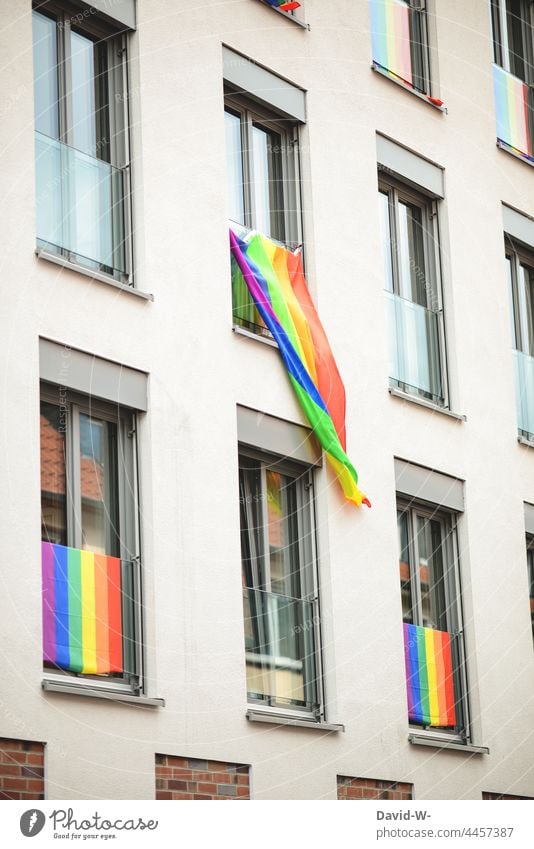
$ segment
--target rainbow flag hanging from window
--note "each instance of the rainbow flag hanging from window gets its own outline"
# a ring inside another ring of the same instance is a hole
[[[452,666],[451,635],[446,632],[404,623],[404,641],[409,720],[414,723],[430,726],[443,727],[456,727],[456,715]]]
[[[358,476],[345,451],[345,390],[326,336],[308,291],[299,254],[291,252],[258,233],[251,233],[245,241],[230,230],[231,251],[261,317],[277,343],[298,401],[339,480],[346,498],[358,506],[363,503],[370,507],[370,502],[357,486]]]
[[[372,48],[373,62],[382,70],[401,80],[409,85],[413,85],[412,70],[410,28],[410,9],[407,3],[396,0],[370,0],[371,14]]]
[[[43,638],[44,661],[63,669],[85,674],[102,674],[123,671],[121,593],[121,562],[119,558],[97,554],[43,541],[42,548]]]
[[[529,116],[529,86],[521,80],[499,66],[493,65],[494,90],[498,140],[518,154],[532,161],[534,157],[532,131]]]

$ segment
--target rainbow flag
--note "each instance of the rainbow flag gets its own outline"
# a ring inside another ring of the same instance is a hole
[[[358,506],[363,503],[370,507],[370,502],[357,486],[358,475],[345,452],[345,390],[326,336],[308,291],[299,254],[291,252],[258,233],[251,233],[245,241],[230,230],[231,251],[261,317],[277,343],[298,401],[339,480],[346,498]]]
[[[529,86],[520,79],[514,76],[497,65],[493,65],[493,72],[497,127],[497,139],[515,152],[533,161],[533,142],[531,126],[529,119]]]
[[[43,644],[44,661],[63,669],[85,674],[101,674],[123,671],[122,646],[121,579],[121,563],[119,558],[93,553],[42,541]]]
[[[287,2],[287,0],[265,0],[265,2],[275,8],[277,8],[283,11],[290,11],[295,10],[300,7],[300,2]]]
[[[450,633],[404,623],[404,642],[409,721],[427,726],[452,727],[456,726],[456,716],[452,664],[451,639]]]
[[[372,52],[374,64],[384,71],[408,84],[413,85],[411,54],[410,21],[411,11],[409,5],[401,0],[370,0],[371,12]]]

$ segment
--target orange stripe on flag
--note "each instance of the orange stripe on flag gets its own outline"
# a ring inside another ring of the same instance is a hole
[[[110,671],[109,645],[109,621],[108,598],[108,579],[107,562],[108,558],[105,555],[95,554],[94,559],[95,576],[96,640],[96,660],[98,673],[106,673]]]

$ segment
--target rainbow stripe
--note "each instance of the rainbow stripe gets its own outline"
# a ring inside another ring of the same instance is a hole
[[[43,648],[44,661],[63,669],[85,674],[100,674],[123,671],[122,648],[121,577],[121,563],[119,558],[97,554],[46,542],[42,542]]]
[[[277,343],[298,401],[339,480],[346,498],[358,506],[364,503],[370,506],[368,499],[357,487],[358,475],[345,452],[345,390],[326,336],[310,296],[305,279],[300,255],[277,245],[260,233],[251,233],[245,241],[230,230],[231,251],[261,317]]]
[[[409,721],[427,726],[450,727],[456,726],[456,714],[452,666],[451,635],[446,632],[404,623],[404,642]]]
[[[532,133],[529,121],[529,86],[520,79],[494,64],[493,72],[497,127],[497,137],[500,142],[509,147],[515,152],[529,160],[533,160],[533,142]]]
[[[371,14],[372,48],[373,62],[382,70],[401,80],[409,85],[413,85],[411,53],[410,48],[411,43],[410,32],[410,9],[407,3],[397,0],[370,0]]]

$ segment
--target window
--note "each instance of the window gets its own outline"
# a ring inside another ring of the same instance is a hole
[[[443,316],[439,270],[439,244],[436,202],[409,190],[399,182],[379,183],[380,220],[390,344],[389,359],[389,385],[442,406],[448,406],[448,398],[446,378]]]
[[[415,505],[401,500],[398,505],[398,523],[400,562],[400,574],[406,660],[406,669],[410,723],[466,739],[468,734],[467,715],[465,657],[463,641],[459,576],[454,514],[434,508]]]
[[[94,14],[74,13],[65,3],[45,2],[33,11],[34,100],[35,112],[37,239],[38,248],[90,269],[109,274],[123,282],[131,282],[131,263],[127,113],[126,70],[126,37],[104,26]]]
[[[134,414],[125,409],[88,398],[59,386],[43,384],[40,409],[42,538],[43,544],[43,624],[45,675],[77,676],[77,681],[88,680],[94,685],[139,691],[141,683],[141,662],[140,579],[137,534],[137,515],[135,437]]]
[[[534,82],[533,31],[532,4],[531,0],[492,0],[491,4],[493,33],[494,57],[495,63],[521,80],[527,83]]]
[[[283,245],[294,248],[302,242],[299,189],[298,127],[292,119],[284,119],[235,95],[227,94],[225,101],[225,121],[229,212],[230,224],[236,231],[257,230]],[[270,335],[256,309],[236,262],[232,260],[233,322],[261,335]]]
[[[416,0],[370,0],[373,60],[373,67],[383,73],[423,94],[431,95],[427,20],[425,4]]]
[[[531,0],[491,0],[494,58],[494,81],[498,145],[534,163],[534,52],[533,5]]]
[[[528,573],[529,586],[530,606],[531,619],[533,636],[534,640],[534,537],[527,537],[527,551]]]
[[[268,706],[297,711],[318,718],[321,701],[321,681],[319,651],[319,617],[313,513],[313,483],[310,469],[242,448],[239,457],[240,512],[247,690],[249,703],[256,706]]]
[[[530,441],[534,441],[534,255],[523,249],[507,237],[506,242],[506,270],[510,299],[512,320],[511,325],[514,353],[518,423],[519,435]]]

